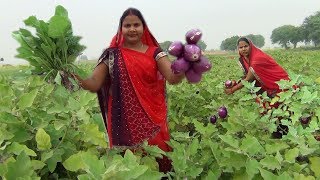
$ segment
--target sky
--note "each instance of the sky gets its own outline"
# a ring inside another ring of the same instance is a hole
[[[56,5],[61,5],[67,9],[71,21],[74,34],[82,37],[81,43],[87,47],[84,53],[89,59],[96,59],[101,53],[103,49],[107,47],[112,37],[116,33],[121,15],[129,7],[135,7],[141,11],[152,33],[160,43],[166,41],[180,41],[185,42],[184,38],[187,31],[194,28],[200,29],[203,32],[202,39],[207,45],[207,49],[211,49],[218,50],[222,41],[235,35],[260,34],[265,38],[266,43],[264,48],[268,48],[277,47],[271,43],[270,38],[272,30],[283,25],[289,25],[300,26],[306,17],[314,14],[320,10],[320,0],[208,0],[103,0],[0,0],[0,57],[4,58],[4,62],[0,63],[13,64],[25,64],[26,61],[13,57],[17,54],[16,49],[19,45],[11,36],[12,32],[25,27],[23,21],[33,14],[39,19],[47,21],[53,16]]]

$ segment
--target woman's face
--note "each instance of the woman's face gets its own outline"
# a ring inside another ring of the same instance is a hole
[[[250,46],[247,42],[243,41],[240,41],[238,45],[238,49],[240,54],[245,57],[249,57],[250,51]]]
[[[142,22],[137,16],[133,15],[128,15],[128,16],[124,18],[122,25],[122,32],[125,42],[130,44],[139,43],[143,34],[143,26]]]

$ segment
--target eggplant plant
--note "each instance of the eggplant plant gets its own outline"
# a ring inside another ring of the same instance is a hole
[[[17,40],[21,46],[16,49],[18,53],[16,57],[28,61],[30,65],[34,67],[33,74],[42,75],[46,81],[51,82],[62,81],[60,83],[68,89],[70,90],[74,90],[75,84],[69,73],[75,73],[83,75],[84,71],[76,67],[74,63],[77,57],[84,51],[86,47],[80,44],[81,37],[73,35],[72,25],[70,20],[68,17],[68,11],[62,6],[60,5],[55,8],[55,14],[47,22],[37,19],[36,16],[31,16],[24,20],[24,23],[26,27],[32,28],[32,32],[24,28],[20,28],[19,30],[12,33],[13,38]]]

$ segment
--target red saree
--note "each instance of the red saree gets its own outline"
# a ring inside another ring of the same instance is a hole
[[[110,77],[107,77],[106,82],[98,93],[98,97],[101,110],[108,134],[110,148],[114,146],[131,148],[140,144],[147,139],[150,145],[156,145],[164,151],[169,151],[170,147],[165,142],[170,140],[167,124],[167,110],[165,92],[165,81],[159,73],[157,69],[157,65],[155,59],[155,55],[159,49],[158,44],[149,31],[145,26],[144,34],[141,41],[149,47],[145,53],[139,52],[122,47],[123,39],[120,31],[114,38],[111,43],[110,48],[106,49],[99,59],[99,63],[104,62],[109,66],[109,71]],[[111,88],[112,95],[108,94]]]
[[[269,96],[273,96],[280,91],[278,84],[275,82],[282,80],[289,80],[289,77],[286,71],[271,57],[256,47],[254,45],[250,40],[250,47],[249,64],[245,61],[243,56],[241,54],[239,59],[239,63],[243,70],[245,75],[246,75],[248,71],[251,71],[255,77],[256,81],[257,79],[256,85],[261,87],[262,91],[266,91]]]

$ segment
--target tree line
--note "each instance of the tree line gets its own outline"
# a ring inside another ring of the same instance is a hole
[[[301,26],[297,26],[289,25],[285,25],[275,28],[272,32],[270,39],[273,44],[279,44],[282,48],[289,49],[291,45],[294,48],[296,48],[299,42],[307,44],[312,44],[316,47],[318,47],[320,43],[320,11],[316,12],[316,13],[305,18]],[[223,50],[228,50],[232,51],[237,49],[237,44],[236,46],[237,41],[241,36],[235,35],[234,36],[227,38],[221,42],[220,49]],[[260,48],[265,45],[265,38],[261,35],[250,34],[245,36],[251,40],[256,46]],[[167,50],[172,42],[170,41],[166,41],[160,44],[162,49]],[[206,50],[207,45],[202,39],[198,44],[202,50]]]

